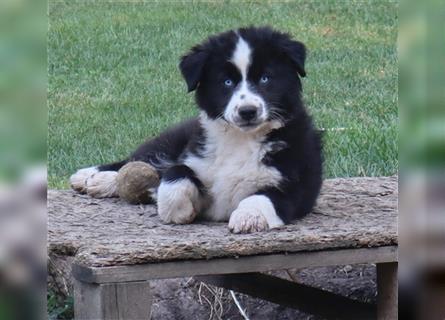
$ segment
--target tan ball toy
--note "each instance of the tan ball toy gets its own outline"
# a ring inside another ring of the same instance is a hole
[[[117,185],[117,191],[120,198],[132,204],[146,204],[152,202],[151,192],[148,189],[156,187],[159,185],[160,181],[159,175],[154,167],[147,163],[139,161],[133,161],[135,162],[130,162],[123,166],[119,171],[116,179]]]

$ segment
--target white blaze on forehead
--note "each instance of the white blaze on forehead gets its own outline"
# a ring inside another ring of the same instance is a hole
[[[230,61],[239,69],[243,79],[245,80],[247,76],[247,71],[251,61],[250,62],[251,56],[251,49],[245,40],[244,40],[240,35],[232,57]]]
[[[268,117],[264,99],[258,94],[252,91],[248,83],[247,76],[248,70],[252,62],[252,49],[246,41],[242,37],[238,35],[238,41],[235,47],[232,57],[229,61],[240,71],[242,79],[233,93],[232,96],[227,105],[224,112],[224,118],[231,123],[236,123],[241,121],[238,111],[241,106],[254,106],[258,109],[259,119],[264,122]]]

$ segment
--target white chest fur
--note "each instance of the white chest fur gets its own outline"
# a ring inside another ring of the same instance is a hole
[[[210,197],[210,201],[206,210],[199,214],[207,220],[220,221],[226,221],[230,218],[230,214],[236,209],[240,201],[266,186],[276,186],[281,180],[281,174],[277,169],[264,165],[261,161],[267,151],[262,142],[266,134],[279,125],[278,123],[268,123],[252,132],[244,132],[221,121],[217,121],[201,118],[201,122],[205,130],[206,142],[203,157],[189,156],[185,159],[185,164],[194,170],[196,174],[205,186]]]

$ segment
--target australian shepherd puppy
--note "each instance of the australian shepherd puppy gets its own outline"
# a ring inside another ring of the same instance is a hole
[[[197,218],[214,221],[228,221],[229,230],[236,233],[260,231],[281,226],[303,216],[311,211],[320,190],[322,175],[321,142],[305,109],[301,98],[302,88],[300,78],[305,76],[305,46],[300,42],[293,40],[286,34],[275,31],[267,27],[259,28],[249,27],[219,34],[192,48],[180,61],[180,69],[190,92],[194,91],[200,113],[198,117],[185,121],[143,144],[125,161],[81,169],[71,177],[72,188],[80,192],[85,192],[95,197],[116,197],[116,175],[121,166],[131,161],[144,161],[156,168],[162,180],[155,190],[159,214],[163,222],[179,224],[190,223]]]

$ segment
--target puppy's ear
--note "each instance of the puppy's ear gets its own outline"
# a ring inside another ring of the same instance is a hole
[[[281,49],[283,50],[284,54],[288,56],[295,66],[298,73],[301,77],[305,77],[306,75],[305,69],[306,49],[305,45],[301,42],[289,39],[286,39],[281,45]]]
[[[188,92],[190,92],[196,89],[199,83],[202,74],[203,68],[207,59],[208,55],[207,51],[203,48],[195,47],[189,53],[182,57],[179,66],[182,74],[187,84]]]

